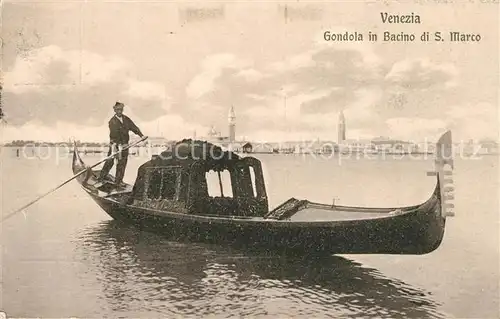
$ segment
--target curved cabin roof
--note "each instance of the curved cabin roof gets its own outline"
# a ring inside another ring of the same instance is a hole
[[[213,169],[217,170],[217,168],[221,169],[239,160],[240,158],[236,153],[224,150],[219,146],[206,141],[189,139],[184,139],[174,144],[171,149],[163,151],[159,155],[155,155],[152,159],[144,164],[150,167],[153,166],[172,166],[176,165],[185,166],[189,166],[196,162],[200,162]]]

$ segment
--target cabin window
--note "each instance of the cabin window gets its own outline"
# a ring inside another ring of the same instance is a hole
[[[180,183],[178,180],[178,192],[176,195],[176,199],[183,202],[187,201],[188,188],[189,184],[189,175],[186,171],[182,171],[180,175]]]
[[[253,167],[249,166],[241,166],[237,169],[238,175],[239,192],[239,196],[246,197],[256,197],[257,192],[256,185],[256,176]]]
[[[183,175],[181,169],[177,167],[168,167],[164,168],[154,168],[147,172],[147,178],[148,184],[145,190],[146,192],[145,197],[150,199],[163,200],[161,199],[178,200],[186,197],[181,193],[186,192],[185,187],[182,187]]]
[[[208,195],[212,197],[233,197],[233,190],[231,180],[230,172],[227,170],[217,172],[212,170],[206,172],[206,179],[207,185]]]
[[[252,186],[253,196],[255,197],[257,196],[256,181],[255,173],[254,168],[250,166],[249,168],[250,172],[251,186]]]

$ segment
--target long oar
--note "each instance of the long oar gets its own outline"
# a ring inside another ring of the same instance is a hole
[[[95,167],[109,159],[112,158],[120,153],[124,150],[136,145],[148,138],[146,135],[139,140],[133,143],[126,146],[120,150],[108,156],[102,160],[91,166],[84,169],[56,187],[41,195],[32,201],[20,208],[10,213],[2,218],[2,222],[3,222],[14,215],[22,211],[33,204],[37,202],[41,199],[55,191],[71,181],[84,173],[89,169],[91,169]]]

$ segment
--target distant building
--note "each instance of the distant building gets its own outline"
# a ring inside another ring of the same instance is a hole
[[[229,135],[225,136],[213,126],[210,129],[206,136],[200,138],[201,140],[205,140],[211,143],[218,145],[224,149],[230,150],[234,152],[243,152],[243,147],[248,141],[240,141],[236,140],[236,117],[235,113],[234,106],[231,106],[229,110],[228,117],[228,134]]]
[[[364,153],[368,154],[377,153],[378,151],[376,145],[372,143],[373,142],[369,140],[357,139],[346,140],[348,139],[345,140],[338,144],[338,149],[339,153],[344,153],[342,154],[351,153]]]
[[[235,134],[236,122],[236,118],[233,105],[231,106],[228,117],[229,127],[229,143],[234,143],[235,141]]]
[[[328,149],[323,149],[322,152],[337,152],[345,154],[348,153],[359,153],[372,154],[378,152],[376,147],[370,140],[350,139],[346,139],[346,122],[345,117],[342,110],[339,114],[338,125],[338,142],[336,146],[332,150]]]
[[[147,140],[146,139],[147,144],[151,147],[166,147],[170,146],[171,143],[172,142],[167,139],[163,137],[155,136],[149,136]],[[141,139],[140,138],[136,136],[132,136],[130,140],[130,143],[134,143]]]
[[[457,142],[453,144],[453,149],[455,154],[460,155],[469,156],[484,155],[499,154],[499,146],[497,141],[490,139],[484,139],[479,141],[471,139],[465,142]]]
[[[252,153],[253,148],[251,143],[247,142],[248,143],[243,144],[242,149],[243,153]]]
[[[436,150],[436,146],[435,142],[431,141],[427,141],[423,142],[420,142],[416,144],[416,147],[418,151],[418,153],[427,154],[434,154]]]
[[[275,149],[276,149],[274,145],[269,143],[258,143],[254,145],[252,145],[252,153],[261,153],[268,154],[273,153]]]
[[[323,154],[331,154],[336,153],[337,150],[338,152],[338,147],[335,146],[337,145],[330,144],[326,144],[321,147],[320,152]]]
[[[346,129],[345,118],[343,113],[342,110],[339,114],[338,125],[338,144],[340,144],[346,140]]]
[[[499,146],[497,141],[492,140],[488,139],[484,139],[484,140],[479,141],[480,151],[481,154],[498,154],[499,150]]]
[[[277,153],[286,154],[330,154],[335,153],[337,148],[337,144],[333,142],[329,141],[322,141],[318,139],[317,140],[295,141],[291,141],[287,142],[279,143],[274,147]]]
[[[420,150],[417,144],[411,142],[399,140],[393,140],[386,137],[380,137],[372,140],[371,142],[376,148],[378,152],[383,153],[388,153],[405,154],[416,153]]]

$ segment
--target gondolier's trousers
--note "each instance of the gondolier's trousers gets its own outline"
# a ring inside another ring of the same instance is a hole
[[[104,179],[112,168],[114,164],[114,160],[117,159],[115,181],[118,186],[123,180],[124,175],[128,159],[129,149],[123,150],[114,157],[111,158],[106,161],[100,174],[100,179]],[[122,149],[125,145],[119,145],[112,143],[109,148],[108,155],[109,157],[113,153],[115,153]]]

